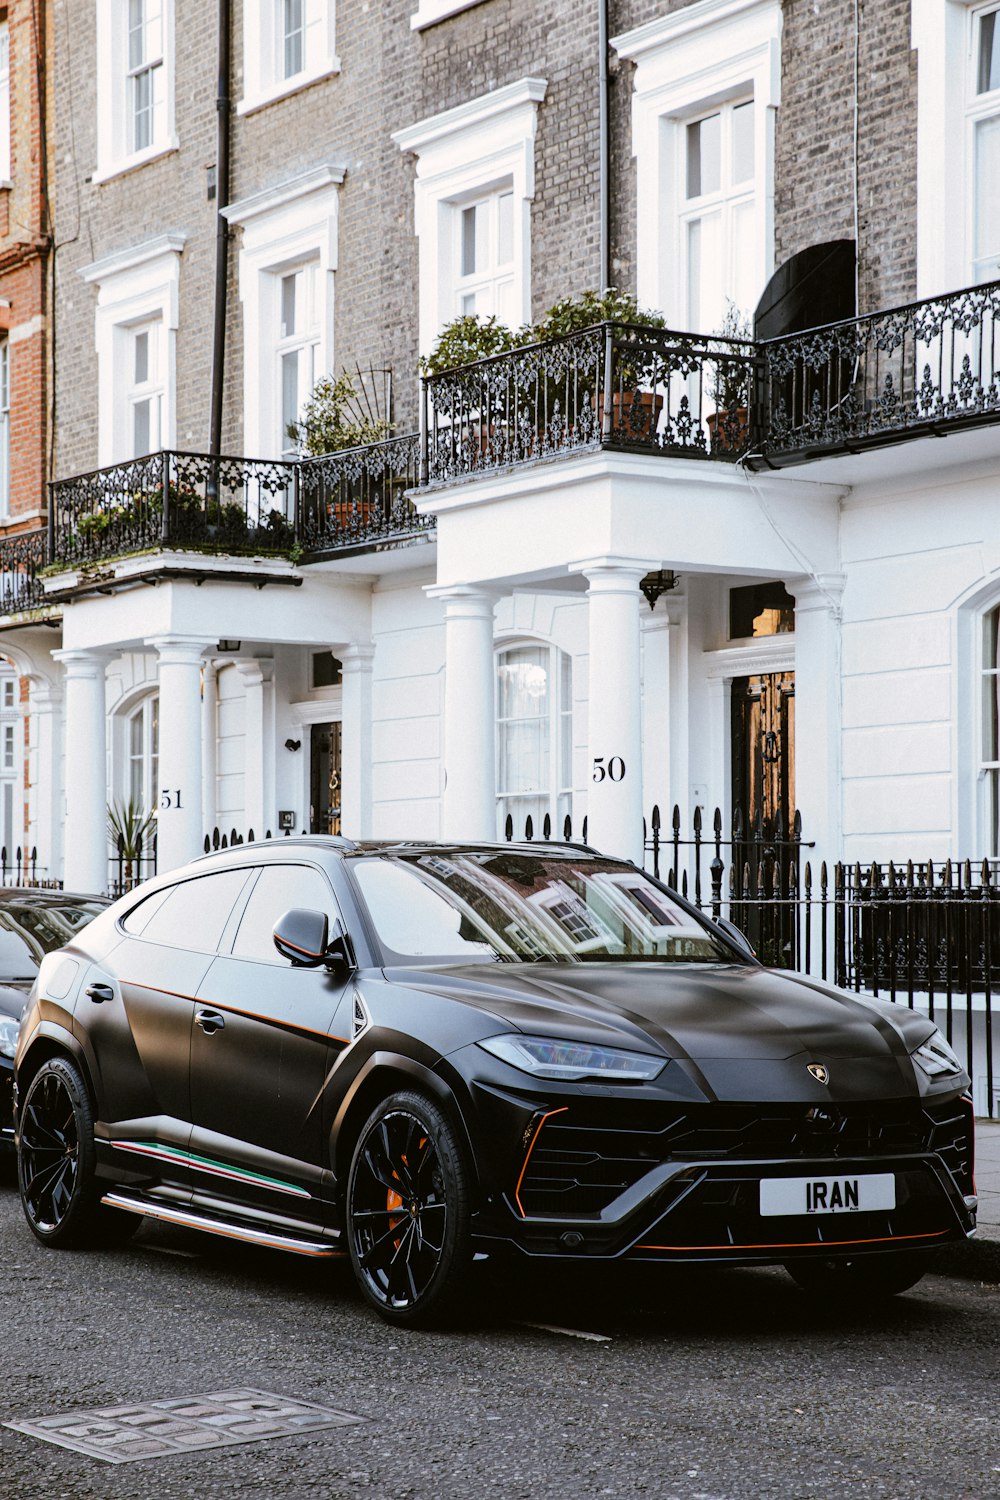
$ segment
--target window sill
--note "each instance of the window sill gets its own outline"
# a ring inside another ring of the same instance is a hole
[[[420,31],[452,16],[481,4],[484,0],[418,0],[418,11],[410,17],[411,30]]]
[[[283,80],[270,86],[266,89],[248,96],[238,102],[236,106],[237,117],[250,114],[301,91],[320,81],[337,75],[341,70],[340,58],[335,56],[327,60],[320,67],[307,73],[296,74],[292,79]]]
[[[0,178],[0,191],[7,191],[12,190],[14,185],[12,180],[8,178]]]
[[[179,140],[173,136],[169,141],[151,147],[129,157],[120,159],[94,173],[91,179],[92,184],[99,185],[138,169],[179,150]]]

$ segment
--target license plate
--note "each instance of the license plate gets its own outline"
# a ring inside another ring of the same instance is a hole
[[[852,1176],[765,1179],[760,1182],[760,1216],[794,1216],[888,1210],[895,1208],[895,1181],[893,1173]]]

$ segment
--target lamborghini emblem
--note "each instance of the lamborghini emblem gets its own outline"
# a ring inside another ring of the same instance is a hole
[[[829,1083],[829,1072],[825,1065],[817,1063],[811,1063],[807,1065],[807,1070],[813,1078],[822,1084]]]

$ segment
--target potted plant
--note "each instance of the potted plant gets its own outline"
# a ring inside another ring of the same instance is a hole
[[[665,321],[661,314],[641,308],[633,295],[616,288],[608,288],[600,293],[591,289],[575,297],[565,297],[553,305],[535,327],[534,334],[540,340],[566,338],[602,323],[620,324],[614,340],[612,372],[612,436],[646,442],[655,434],[664,399],[660,392],[643,388],[644,384],[654,386],[663,380],[662,360],[654,344],[631,330],[642,328],[664,329]],[[592,394],[591,403],[601,427],[604,421],[603,364],[596,375],[599,394]]]
[[[374,414],[363,405],[353,378],[346,370],[338,376],[326,375],[318,380],[306,402],[299,420],[288,424],[287,434],[305,456],[318,457],[376,443],[392,434],[395,425],[389,418]],[[327,515],[332,514],[340,528],[368,521],[375,501],[365,494],[362,475],[358,481],[337,481],[334,497],[325,502]],[[272,512],[268,522],[276,536],[280,530]],[[352,493],[352,484],[361,484],[361,493]]]
[[[109,836],[121,863],[121,878],[123,891],[130,890],[137,883],[134,877],[134,866],[141,860],[144,850],[156,827],[155,814],[146,812],[140,803],[130,796],[127,802],[115,801],[107,806],[107,820]]]
[[[511,405],[505,397],[512,389],[512,382],[503,375],[495,386],[488,375],[466,369],[479,361],[516,349],[534,337],[532,329],[512,330],[494,315],[467,314],[457,316],[441,329],[431,353],[420,360],[420,372],[425,376],[439,377],[435,383],[435,411],[444,413],[449,442],[468,446],[470,466],[478,467],[487,453],[501,461],[512,456],[511,444],[517,441],[516,420],[511,421]],[[528,444],[533,443],[533,427]]]
[[[726,314],[715,334],[718,340],[728,342],[729,348],[721,348],[709,368],[709,395],[714,404],[714,411],[706,415],[705,421],[709,431],[711,452],[742,452],[747,443],[749,432],[749,397],[751,373],[747,357],[748,351],[738,345],[752,338],[752,319],[727,298]]]

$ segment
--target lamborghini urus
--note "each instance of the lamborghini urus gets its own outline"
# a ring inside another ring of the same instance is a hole
[[[42,965],[19,1034],[16,1061],[19,1182],[24,1211],[35,1236],[52,1247],[124,1240],[144,1216],[314,1257],[348,1256],[363,1296],[389,1321],[414,1324],[439,1320],[465,1291],[476,1255],[535,1261],[782,1264],[805,1289],[854,1296],[901,1292],[921,1277],[934,1249],[975,1229],[970,1081],[942,1034],[921,1014],[760,966],[735,928],[714,923],[636,867],[570,844],[362,844],[320,835],[227,849],[146,884],[119,900]]]

